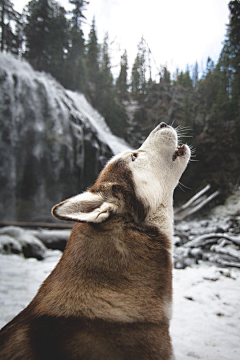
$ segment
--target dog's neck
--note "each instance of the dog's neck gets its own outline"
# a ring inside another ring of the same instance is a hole
[[[162,233],[167,236],[171,243],[172,245],[173,239],[173,217],[174,219],[173,212],[173,203],[172,198],[171,200],[161,203],[154,212],[150,212],[145,221],[149,224],[156,226],[161,232]]]

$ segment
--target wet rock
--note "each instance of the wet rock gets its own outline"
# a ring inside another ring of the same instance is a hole
[[[46,254],[46,248],[42,242],[34,236],[25,232],[24,234],[17,239],[20,243],[22,247],[22,251],[25,258],[31,258],[31,257],[35,258],[39,260],[43,260]]]

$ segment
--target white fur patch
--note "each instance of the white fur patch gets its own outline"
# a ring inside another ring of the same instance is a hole
[[[162,129],[156,128],[152,132],[136,153],[138,155],[134,161],[129,163],[135,185],[136,195],[142,200],[144,205],[149,209],[149,213],[147,217],[147,222],[152,222],[156,225],[161,223],[161,229],[168,237],[172,238],[173,218],[173,193],[174,189],[177,185],[190,157],[190,150],[186,145],[186,155],[173,161],[173,155],[177,147],[177,132],[171,127],[166,127]]]

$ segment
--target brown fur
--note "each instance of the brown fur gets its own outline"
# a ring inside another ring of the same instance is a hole
[[[79,223],[75,224],[63,256],[56,267],[44,282],[36,296],[27,308],[2,329],[0,336],[0,360],[7,360],[136,360],[167,360],[172,358],[172,350],[169,332],[169,305],[172,299],[172,265],[169,240],[155,227],[143,225],[147,210],[136,196],[131,174],[121,160],[107,166],[89,192],[96,193],[101,192],[106,199],[114,198],[124,205],[121,214],[113,214],[103,223]]]

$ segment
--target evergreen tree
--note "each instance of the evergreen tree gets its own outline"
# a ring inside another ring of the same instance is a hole
[[[86,60],[88,73],[88,89],[87,94],[92,104],[104,117],[107,123],[114,134],[124,137],[126,135],[125,130],[127,122],[127,114],[125,109],[116,100],[117,96],[113,84],[113,79],[111,69],[111,64],[109,50],[109,41],[107,33],[101,46],[98,45],[97,34],[95,23],[95,19],[93,19],[88,41],[87,44]]]
[[[71,17],[69,21],[69,35],[68,51],[66,56],[65,67],[65,86],[70,89],[75,90],[85,91],[86,85],[86,72],[85,49],[85,44],[84,37],[82,29],[82,23],[85,18],[83,12],[88,2],[83,0],[70,0],[70,3],[75,7],[70,11]]]
[[[222,51],[217,65],[213,71],[213,77],[215,85],[215,89],[213,89],[213,95],[215,92],[215,100],[211,108],[210,114],[209,123],[211,123],[212,127],[217,126],[222,126],[223,123],[227,122],[232,119],[233,115],[233,111],[231,104],[231,73],[232,73],[229,62],[229,55],[224,46]],[[206,97],[206,93],[204,96]]]
[[[140,69],[141,63],[139,54],[137,54],[137,55],[134,62],[132,69],[131,78],[131,87],[132,93],[133,95],[137,95],[140,94],[141,89],[140,82],[141,84],[140,79],[141,75],[140,74]]]
[[[20,25],[20,15],[14,8],[14,6],[11,0],[0,0],[0,36],[1,36],[0,40],[0,44],[1,52],[8,51],[6,52],[11,52],[15,54],[19,53],[21,47],[22,39],[14,28]]]
[[[108,33],[106,33],[104,39],[103,43],[101,47],[101,56],[100,67],[103,78],[104,83],[106,87],[110,90],[113,84],[113,78],[111,70],[111,63],[109,51],[109,38]]]
[[[230,18],[226,38],[216,67],[212,66],[211,72],[212,84],[212,93],[216,96],[212,97],[212,105],[210,115],[210,119],[212,126],[219,126],[220,123],[225,123],[234,119],[239,127],[240,123],[240,1],[236,0],[234,1],[230,1],[229,5],[230,13]],[[209,85],[206,89],[204,96],[206,97],[210,90]]]
[[[193,85],[192,80],[190,76],[190,73],[188,65],[186,71],[186,72],[181,71],[178,75],[177,82],[179,84],[189,89],[191,89]]]
[[[133,95],[142,95],[146,94],[147,89],[146,72],[147,68],[146,63],[146,53],[147,55],[146,43],[143,37],[138,45],[138,53],[135,59],[132,70],[131,79],[131,86]]]
[[[68,44],[68,26],[65,9],[59,5],[55,0],[32,0],[28,3],[27,8],[26,23],[24,28],[24,32],[26,39],[26,50],[24,54],[25,58],[32,64],[35,69],[49,72],[61,82],[63,81],[62,76],[62,68]]]
[[[128,63],[127,52],[126,49],[121,57],[120,70],[120,72],[116,82],[116,87],[119,98],[121,102],[124,100],[126,100],[128,97],[128,73],[127,75],[128,69]]]
[[[204,106],[207,113],[209,113],[213,105],[216,101],[219,88],[219,71],[217,71],[216,72],[214,63],[210,57],[208,57],[207,61],[206,72],[198,83],[198,90],[201,95],[204,102]]]
[[[169,84],[171,83],[171,74],[168,70],[166,66],[165,65],[162,69],[160,76],[160,82],[163,82]]]
[[[93,85],[94,84],[96,85],[97,78],[99,73],[99,48],[97,34],[96,29],[95,18],[93,18],[91,27],[88,40],[87,47],[86,60],[88,75],[89,82]]]
[[[83,19],[86,19],[85,15],[83,13],[86,9],[86,5],[90,4],[89,3],[88,1],[84,0],[69,0],[69,2],[75,7],[70,12],[72,15],[71,21],[74,27],[81,29]]]
[[[229,50],[231,54],[231,65],[235,71],[238,71],[240,66],[240,0],[233,0],[235,1],[230,1],[229,5],[230,15],[230,19],[228,27],[227,36],[226,42],[228,43]]]
[[[113,77],[111,71],[111,64],[109,50],[109,39],[107,33],[104,38],[104,42],[100,48],[98,73],[96,74],[95,85],[95,97],[93,103],[104,117],[109,126],[114,130],[114,123],[115,121],[112,115],[112,108],[115,102],[115,95],[113,85]]]
[[[236,117],[240,118],[240,0],[234,0],[229,2],[230,18],[228,27],[227,36],[225,42],[225,51],[229,56],[229,65],[231,69],[231,85],[230,83],[231,91],[231,103]]]

